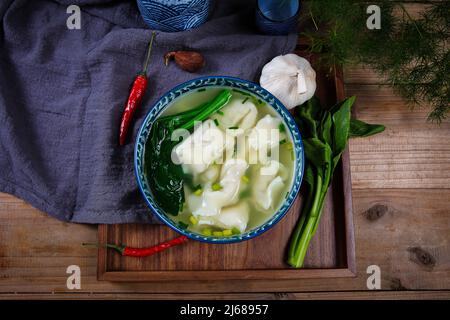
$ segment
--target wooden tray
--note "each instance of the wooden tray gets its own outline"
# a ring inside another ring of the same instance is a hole
[[[285,262],[289,239],[299,217],[302,200],[302,192],[287,215],[274,227],[259,237],[241,243],[224,245],[210,244],[192,241],[148,258],[137,258],[123,257],[111,250],[99,249],[98,256],[98,279],[109,281],[150,281],[173,280],[215,280],[238,279],[287,279],[349,277],[355,276],[355,253],[349,156],[348,150],[343,153],[341,164],[337,167],[332,185],[327,197],[320,225],[307,253],[304,269],[292,269]],[[98,236],[100,243],[123,243],[136,247],[146,247],[176,237],[178,234],[165,225],[149,225],[129,224],[127,225],[99,225]],[[331,105],[336,101],[344,98],[344,90],[341,72],[337,71],[333,77],[327,77],[319,72],[317,76],[318,88],[317,94],[324,104]]]

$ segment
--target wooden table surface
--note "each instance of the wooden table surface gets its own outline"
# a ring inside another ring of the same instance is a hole
[[[63,223],[52,218],[14,197],[0,193],[0,298],[59,298],[63,299],[80,298],[151,298],[155,299],[174,298],[200,299],[205,298],[250,299],[370,298],[450,298],[450,121],[439,125],[426,122],[427,109],[411,109],[383,83],[383,79],[361,65],[344,70],[347,95],[357,95],[356,116],[365,121],[385,124],[388,128],[384,133],[373,137],[351,141],[350,148],[356,247],[357,277],[334,279],[306,279],[296,282],[279,280],[180,282],[169,281],[157,283],[118,283],[100,282],[96,280],[97,250],[80,247],[81,242],[96,242],[97,226]],[[70,265],[78,265],[81,269],[81,290],[68,290],[66,268]],[[378,265],[381,271],[381,290],[367,290],[368,265]],[[411,5],[410,9],[417,12],[421,5]]]

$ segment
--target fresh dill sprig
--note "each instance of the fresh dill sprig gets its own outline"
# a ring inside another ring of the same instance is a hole
[[[309,50],[314,53],[320,53],[319,65],[331,68],[336,65],[340,65],[352,63],[363,63],[368,65],[386,78],[388,82],[411,106],[429,104],[432,110],[427,118],[432,121],[440,122],[446,118],[450,109],[450,1],[432,2],[416,19],[410,16],[401,3],[387,0],[376,0],[369,2],[353,0],[309,0],[308,4],[309,8],[303,11],[302,22],[309,21],[309,25],[302,26],[303,33],[309,40]],[[381,10],[381,30],[369,30],[365,24],[369,16],[366,12],[368,4],[374,4],[379,6]]]

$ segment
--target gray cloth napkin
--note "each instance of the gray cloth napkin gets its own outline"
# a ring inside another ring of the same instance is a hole
[[[141,108],[136,114],[128,144],[118,148],[118,129],[121,116],[134,76],[140,71],[151,34],[140,16],[135,3],[131,1],[95,0],[1,0],[0,8],[0,191],[18,196],[37,208],[61,220],[82,223],[151,223],[156,221],[141,197],[134,175],[133,154],[135,136],[146,114],[158,97],[178,84],[199,76],[214,75],[228,75],[256,81],[264,64],[277,55],[291,52],[296,46],[296,35],[276,37],[257,34],[254,25],[254,1],[232,0],[217,0],[213,16],[207,23],[196,29],[177,33],[158,32],[149,69],[149,86]],[[205,56],[207,64],[198,74],[190,74],[180,70],[173,64],[165,68],[162,57],[166,51],[194,48]],[[81,6],[81,30],[70,30],[66,27],[67,7],[72,4]]]

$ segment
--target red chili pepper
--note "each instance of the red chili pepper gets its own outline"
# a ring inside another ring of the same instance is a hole
[[[87,246],[104,247],[113,249],[120,253],[122,256],[141,257],[145,257],[150,256],[157,253],[165,250],[171,247],[182,244],[189,239],[185,236],[181,236],[174,239],[161,243],[157,245],[145,248],[134,248],[123,245],[119,245],[107,244],[103,245],[88,243],[83,243],[83,246]]]
[[[148,48],[145,62],[144,63],[143,70],[137,75],[135,79],[127,101],[126,106],[123,113],[121,122],[120,126],[119,143],[122,147],[125,143],[127,133],[135,111],[140,105],[146,90],[148,82],[147,75],[147,70],[150,58],[152,47],[153,41],[155,36],[155,32],[153,32]]]

